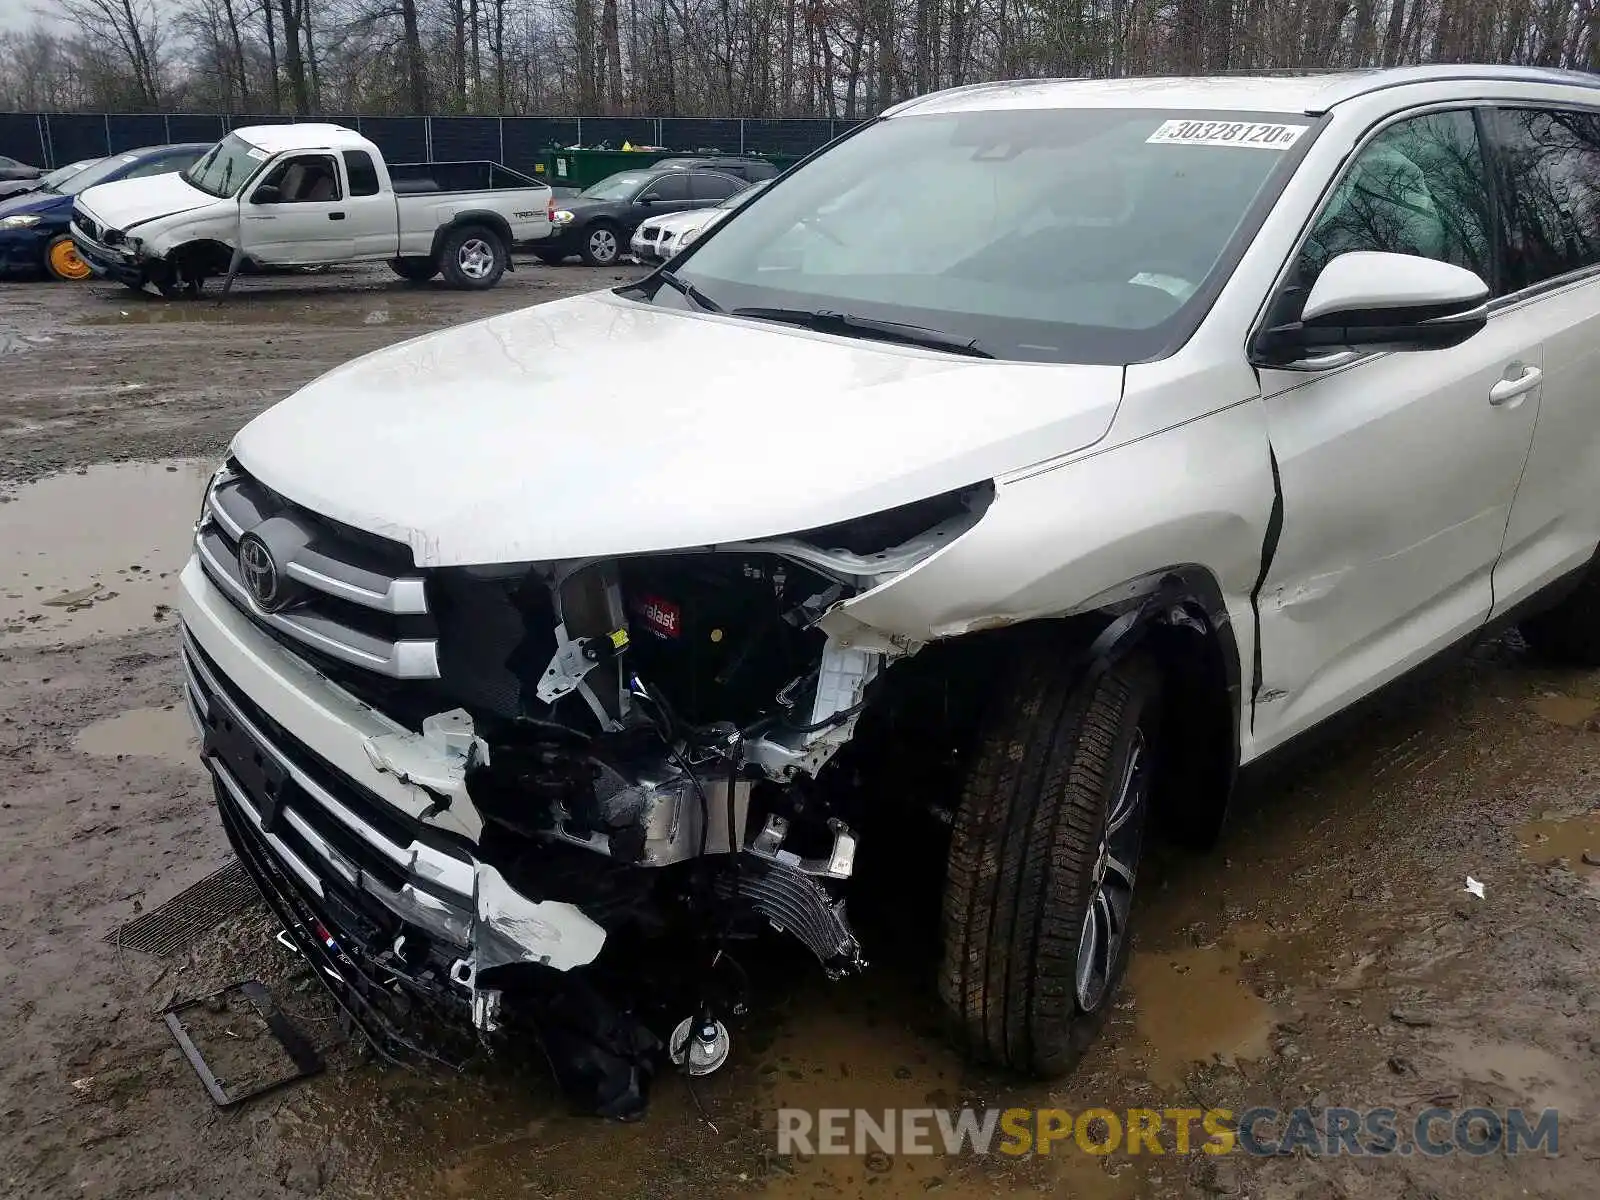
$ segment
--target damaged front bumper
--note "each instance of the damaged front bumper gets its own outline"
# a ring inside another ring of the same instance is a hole
[[[108,278],[133,286],[140,286],[147,279],[148,269],[138,250],[128,247],[114,247],[89,234],[80,221],[76,219],[70,224],[69,229],[78,253],[98,277]]]
[[[320,924],[341,950],[326,965],[357,992],[367,977],[405,983],[453,1016],[469,1016],[481,1032],[494,1032],[500,1000],[495,989],[479,986],[480,974],[516,964],[534,964],[565,972],[594,962],[605,942],[605,930],[570,902],[530,899],[510,884],[499,869],[474,857],[466,804],[429,823],[420,814],[458,790],[468,758],[459,741],[431,730],[421,737],[397,726],[288,653],[237,613],[192,561],[181,577],[186,699],[202,738],[204,761],[213,776],[226,829],[265,893],[287,891],[300,913],[288,928]],[[426,784],[394,772],[399,762],[425,769]]]
[[[821,621],[842,600],[927,560],[976,522],[993,489],[966,490],[808,534],[653,556],[418,570],[396,548],[303,511],[231,463],[213,478],[180,589],[186,686],[228,836],[300,950],[322,965],[337,999],[377,1044],[417,1049],[408,1017],[420,1005],[458,1035],[516,1029],[527,1014],[549,1053],[553,1010],[604,1012],[611,984],[675,1003],[701,1031],[740,1004],[737,963],[731,989],[711,979],[728,943],[774,929],[801,944],[832,977],[866,965],[845,912],[844,886],[856,867],[857,768],[824,769],[847,747],[886,667],[915,646],[831,635]],[[604,1023],[614,1047],[649,1043],[657,1032],[626,1004]],[[642,959],[660,960],[659,988],[645,983]],[[641,1060],[625,1047],[611,1058],[637,1075]]]

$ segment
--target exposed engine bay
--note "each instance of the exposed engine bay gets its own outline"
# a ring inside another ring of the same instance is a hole
[[[726,1018],[744,1011],[746,986],[736,958],[740,942],[775,933],[836,978],[866,966],[866,954],[847,914],[845,887],[855,871],[863,800],[849,773],[834,767],[896,664],[921,648],[853,647],[817,627],[830,608],[922,562],[977,521],[993,493],[986,484],[834,527],[768,541],[627,558],[434,570],[429,576],[430,616],[440,657],[438,679],[398,681],[319,659],[316,666],[359,699],[460,757],[466,795],[482,828],[473,847],[478,903],[470,956],[422,968],[421,975],[444,979],[442,1013],[466,991],[477,1036],[487,1044],[526,1016],[563,1084],[587,1108],[617,1117],[641,1112],[650,1076],[664,1059],[696,1075],[716,1070],[730,1053]],[[595,961],[543,952],[553,906],[576,909],[605,932]],[[436,795],[435,817],[455,799],[413,764],[369,747],[376,765]],[[426,961],[426,933],[408,921],[411,966]],[[659,1001],[649,1016],[631,995],[643,989]],[[392,955],[382,969],[399,976],[402,963]]]

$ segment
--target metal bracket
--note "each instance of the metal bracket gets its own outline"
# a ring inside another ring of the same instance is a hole
[[[781,848],[789,830],[789,820],[777,814],[769,814],[761,830],[746,849],[749,854],[785,865],[808,876],[844,880],[851,878],[858,841],[857,835],[839,818],[829,818],[828,825],[833,833],[833,847],[826,858],[807,859]]]
[[[267,988],[258,980],[248,980],[231,984],[210,995],[173,1004],[162,1011],[164,1022],[217,1107],[230,1108],[291,1083],[319,1074],[325,1065],[319,1053],[276,1004]],[[250,1002],[296,1067],[296,1073],[267,1083],[250,1091],[237,1094],[230,1094],[211,1069],[180,1019],[180,1014],[214,999],[221,999],[233,994],[241,994]]]

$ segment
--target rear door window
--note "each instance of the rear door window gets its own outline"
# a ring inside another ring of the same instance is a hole
[[[376,170],[370,155],[363,151],[344,151],[343,156],[346,168],[351,196],[366,196],[378,194],[380,188]]]
[[[1515,292],[1600,264],[1600,114],[1581,110],[1539,109],[1503,109],[1495,112],[1493,125],[1502,178],[1505,292]]]
[[[726,199],[740,189],[742,182],[728,177],[704,172],[696,172],[691,175],[691,189],[694,200],[717,200]]]

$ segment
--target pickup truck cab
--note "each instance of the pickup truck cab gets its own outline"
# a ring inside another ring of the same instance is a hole
[[[552,1025],[550,1060],[564,1080],[612,1079],[596,1111],[633,1112],[656,1051],[703,1073],[724,1061],[744,982],[726,960],[768,926],[832,976],[861,969],[886,934],[856,933],[844,909],[863,893],[943,939],[937,990],[960,1041],[975,1058],[1046,1077],[1069,1070],[1095,1039],[1125,973],[1150,837],[1206,843],[1219,831],[1237,781],[1404,675],[1512,620],[1543,655],[1600,666],[1600,81],[1574,72],[1456,65],[1310,76],[1010,82],[953,89],[897,106],[781,176],[646,278],[416,338],[327,373],[245,427],[211,488],[180,589],[189,690],[228,834],[290,928],[325,926],[359,971],[302,937],[374,1037],[422,1028],[377,984],[389,979],[478,1034],[514,1036],[513,1011]],[[689,364],[693,384],[662,388],[663,364]]]
[[[510,265],[511,244],[548,236],[553,205],[550,187],[491,162],[388,164],[375,143],[340,125],[307,123],[235,129],[183,173],[93,187],[77,196],[71,232],[79,251],[94,271],[140,289],[152,284],[164,294],[197,293],[207,278],[224,275],[245,262],[263,266],[304,266],[380,260],[406,279],[421,282],[441,273],[453,287],[491,288]]]

